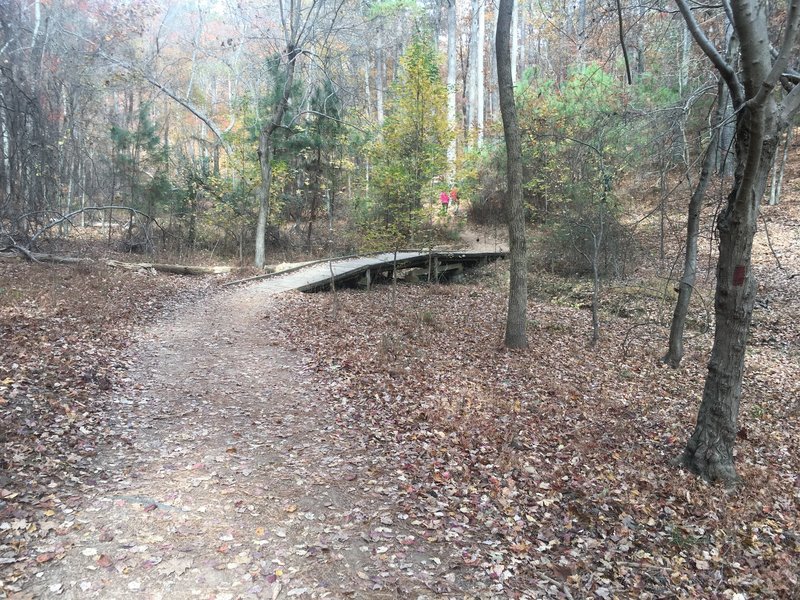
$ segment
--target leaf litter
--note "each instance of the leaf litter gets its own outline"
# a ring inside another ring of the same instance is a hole
[[[514,598],[640,597],[791,598],[799,586],[798,498],[798,281],[772,268],[763,238],[757,241],[760,308],[754,317],[736,462],[746,483],[732,494],[668,466],[692,430],[711,337],[698,331],[688,340],[686,362],[678,372],[659,365],[665,331],[607,313],[600,346],[588,347],[589,316],[579,303],[531,303],[531,349],[503,350],[505,270],[497,264],[466,286],[402,286],[394,314],[387,291],[341,291],[335,321],[328,296],[270,296],[267,282],[186,302],[202,286],[177,278],[133,276],[60,267],[37,278],[18,266],[0,264],[2,270],[2,481],[0,485],[0,597],[277,598],[281,597]],[[798,271],[797,231],[767,210],[772,239],[786,268]],[[23,281],[45,281],[42,289],[26,288]],[[147,320],[166,309],[169,314],[149,325]]]
[[[736,462],[744,483],[732,493],[670,466],[691,434],[702,388],[712,334],[692,331],[682,369],[673,371],[660,363],[669,330],[664,326],[638,329],[636,320],[607,314],[600,344],[589,346],[590,311],[572,306],[535,302],[529,307],[531,348],[523,352],[503,349],[506,267],[490,266],[480,281],[466,286],[402,286],[392,313],[391,290],[339,290],[335,313],[332,299],[298,294],[281,299],[279,328],[286,345],[312,358],[318,381],[337,408],[337,423],[342,429],[360,431],[365,452],[373,458],[373,467],[395,483],[385,487],[406,536],[396,544],[425,542],[447,548],[447,573],[457,573],[462,588],[482,597],[791,598],[800,590],[800,491],[799,416],[800,280],[777,270],[762,235],[756,241],[759,306],[754,317],[740,420]],[[800,271],[796,228],[791,219],[770,210],[773,242],[781,248],[784,267]],[[650,314],[658,313],[657,300],[639,299]]]
[[[265,310],[273,313],[269,282],[203,296],[200,302],[185,302],[165,317],[132,333],[135,343],[119,353],[123,364],[98,411],[97,450],[91,462],[97,481],[76,480],[70,488],[70,505],[53,504],[51,534],[44,540],[23,531],[31,521],[9,520],[22,542],[17,548],[5,543],[1,550],[15,559],[2,571],[0,592],[17,598],[40,597],[90,598],[125,597],[138,593],[155,598],[213,597],[217,598],[326,597],[424,597],[432,589],[451,590],[458,584],[443,579],[441,548],[409,547],[397,541],[410,539],[393,517],[390,490],[381,486],[379,475],[353,433],[336,425],[336,406],[325,404],[302,356],[274,345],[272,326],[262,318]]]

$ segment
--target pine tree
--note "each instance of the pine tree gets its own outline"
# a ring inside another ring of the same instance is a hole
[[[440,78],[438,61],[434,49],[419,36],[411,44],[401,60],[402,72],[392,89],[389,109],[381,131],[381,137],[375,147],[375,187],[379,195],[385,223],[392,223],[405,235],[411,234],[413,213],[422,207],[422,190],[436,176],[445,173],[447,168],[447,148],[453,136],[447,122],[447,90]]]

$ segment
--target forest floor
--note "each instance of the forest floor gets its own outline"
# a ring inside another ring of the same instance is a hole
[[[115,271],[104,267],[0,264],[0,597],[21,598],[613,598],[797,598],[800,587],[800,305],[800,202],[795,190],[781,206],[764,208],[772,250],[761,226],[755,248],[759,288],[741,410],[737,465],[744,483],[732,493],[670,466],[693,428],[711,340],[710,269],[701,274],[682,367],[675,371],[661,365],[671,307],[669,264],[656,261],[629,280],[604,287],[602,340],[591,347],[587,281],[536,274],[531,278],[530,350],[509,352],[502,347],[508,269],[500,262],[476,273],[463,285],[403,285],[393,308],[390,289],[341,290],[335,295],[271,294],[269,280],[220,290],[218,281]],[[477,250],[502,239],[498,231],[466,230],[463,244]]]

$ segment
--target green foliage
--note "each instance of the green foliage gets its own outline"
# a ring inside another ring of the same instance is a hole
[[[632,162],[629,153],[632,129],[625,122],[623,94],[615,80],[598,66],[590,64],[571,72],[566,80],[558,87],[551,81],[542,81],[526,88],[519,100],[525,170],[524,184],[528,208],[544,225],[536,256],[548,266],[559,271],[582,272],[591,268],[595,244],[599,245],[598,261],[601,272],[622,271],[621,254],[625,232],[618,222],[620,210],[613,189]]]
[[[331,80],[325,80],[322,85],[316,87],[310,99],[309,106],[310,111],[299,123],[293,134],[286,142],[287,153],[291,154],[294,168],[300,176],[302,185],[295,197],[297,205],[296,213],[300,214],[308,210],[308,220],[312,222],[323,207],[324,199],[329,198],[337,186],[339,172],[342,168],[343,147],[346,143],[346,130],[342,122],[342,104]],[[311,244],[310,234],[307,242]]]
[[[169,203],[173,188],[167,176],[169,150],[161,141],[157,133],[157,128],[150,116],[150,104],[144,103],[139,108],[136,119],[135,128],[131,130],[115,125],[111,127],[110,133],[113,149],[113,162],[115,169],[123,182],[123,193],[128,194],[128,202],[134,207],[141,209],[148,214],[155,215],[157,210]]]
[[[444,173],[447,167],[446,150],[453,135],[447,124],[446,107],[447,95],[445,86],[440,79],[437,59],[434,49],[424,40],[417,38],[411,44],[401,61],[402,73],[392,88],[388,112],[380,135],[371,150],[374,159],[373,188],[382,228],[394,231],[390,237],[395,240],[407,240],[419,229],[418,220],[422,217],[423,199],[432,197],[429,183],[433,178]]]

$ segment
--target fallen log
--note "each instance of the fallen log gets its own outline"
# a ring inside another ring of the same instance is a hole
[[[0,259],[25,259],[34,262],[45,262],[61,264],[71,264],[90,263],[95,262],[89,258],[82,258],[30,252],[24,249],[18,247],[14,247],[14,252],[0,252]]]
[[[121,268],[134,271],[152,269],[156,271],[176,274],[195,275],[222,274],[231,272],[234,267],[224,266],[198,266],[152,263],[131,263],[109,259],[102,262],[110,267]],[[97,262],[90,258],[82,258],[30,252],[17,252],[0,251],[0,260],[23,259],[35,262],[41,262],[61,264],[91,264]]]
[[[131,263],[114,260],[106,260],[105,262],[108,266],[122,268],[130,270],[151,269],[156,271],[177,274],[193,275],[222,274],[231,272],[233,268],[229,266],[197,266],[170,264],[148,263]]]

